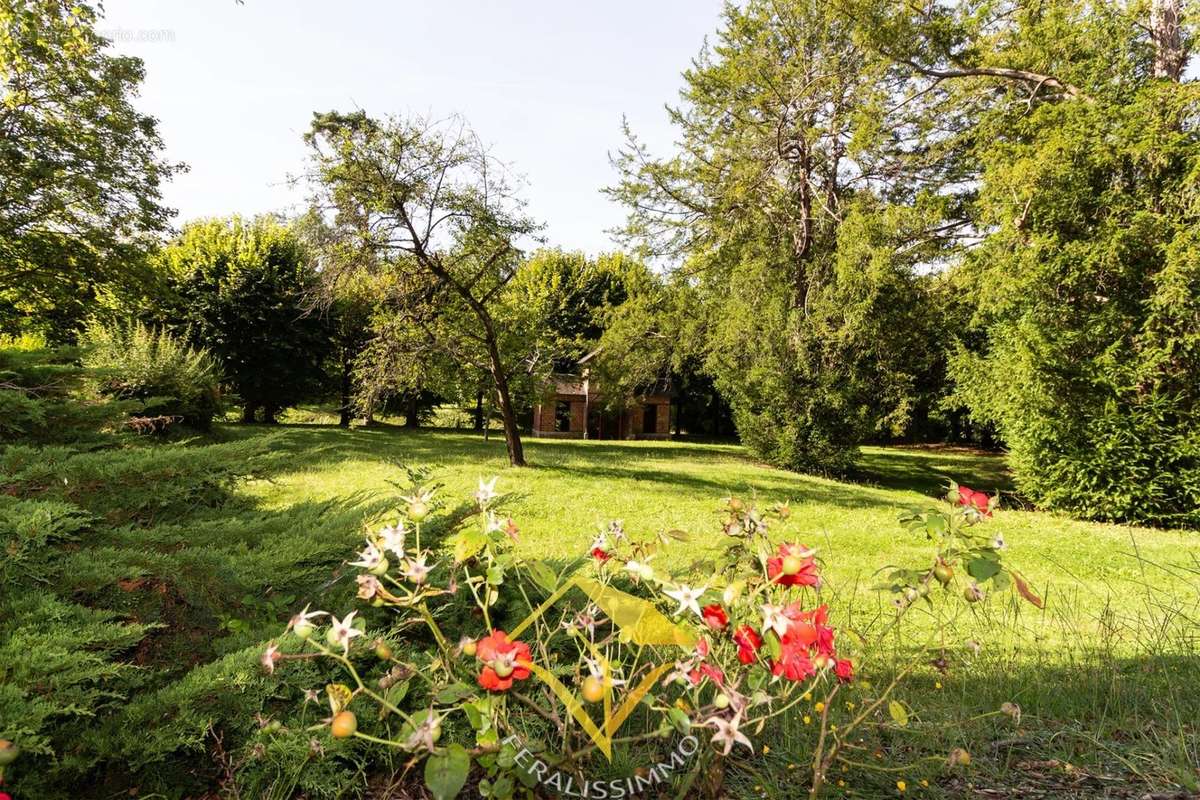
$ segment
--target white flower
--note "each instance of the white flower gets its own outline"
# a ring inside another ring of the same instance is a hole
[[[361,574],[356,577],[358,585],[357,597],[360,599],[369,600],[373,599],[379,591],[383,589],[381,582],[374,575],[368,574]]]
[[[681,682],[687,684],[691,683],[690,673],[696,668],[696,658],[685,660],[677,660],[672,671],[666,675],[663,681],[664,685],[670,685],[676,682]]]
[[[281,656],[276,645],[271,644],[260,657],[260,663],[268,674],[273,674],[277,662],[280,660]]]
[[[331,644],[342,645],[344,654],[348,654],[351,639],[363,635],[363,632],[351,626],[357,612],[352,610],[343,620],[339,621],[334,616],[331,626],[331,630],[328,637]]]
[[[703,616],[698,601],[707,589],[707,585],[698,589],[694,589],[686,585],[681,584],[676,590],[668,590],[663,593],[675,600],[679,603],[679,607],[674,613],[678,615],[688,610],[692,611],[698,616]]]
[[[711,739],[714,745],[723,743],[722,755],[728,755],[735,743],[742,744],[753,752],[753,747],[750,741],[739,729],[741,719],[738,713],[733,718],[729,720],[714,716],[705,721],[705,725],[716,729]]]
[[[614,541],[620,542],[626,539],[626,537],[623,525],[623,520],[616,520],[611,522],[608,528],[608,532]]]
[[[431,709],[405,741],[405,747],[410,750],[422,749],[432,751],[440,735],[442,719]]]
[[[433,569],[434,565],[426,565],[426,554],[420,554],[419,557],[408,559],[403,563],[401,571],[403,576],[415,584],[421,584],[425,582],[429,573]]]
[[[605,551],[609,550],[609,542],[607,534],[605,532],[601,531],[593,541],[591,547],[589,548],[589,552],[599,549]]]
[[[993,549],[998,550],[1002,550],[1006,548],[1006,544],[1002,534],[997,534],[992,541],[992,545]]]
[[[475,499],[481,508],[486,507],[498,494],[495,492],[496,476],[486,483],[482,477],[479,480],[478,488],[474,495]]]
[[[358,561],[349,562],[351,566],[358,566],[368,570],[378,567],[382,562],[384,558],[383,554],[374,543],[368,542],[366,547],[360,552]]]
[[[391,526],[389,525],[380,530],[378,536],[379,546],[383,549],[391,552],[395,554],[397,558],[405,558],[404,550],[406,533],[402,525]]]
[[[600,611],[599,607],[590,603],[574,617],[568,620],[564,620],[560,625],[567,630],[586,630],[590,637],[594,637],[595,628],[598,623],[598,618]]]
[[[490,511],[489,510],[485,524],[485,534],[489,534],[501,531],[505,529],[505,523],[497,515]]]
[[[784,613],[783,607],[769,604],[763,604],[761,608],[763,619],[763,630],[773,630],[781,638],[785,635],[790,625],[791,621]]]
[[[313,629],[313,620],[322,616],[327,616],[329,612],[321,611],[308,612],[309,604],[302,611],[292,617],[288,624],[288,628],[296,631],[297,634],[304,638],[311,634]]]

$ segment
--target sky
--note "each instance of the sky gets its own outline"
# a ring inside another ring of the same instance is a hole
[[[625,213],[599,191],[616,180],[608,155],[622,145],[621,120],[625,115],[638,136],[659,153],[669,150],[674,137],[663,106],[677,99],[683,71],[718,25],[721,0],[608,0],[594,3],[557,0],[396,0],[392,2],[285,0],[107,0],[99,30],[114,41],[115,50],[143,58],[147,76],[136,105],[159,120],[168,160],[187,162],[191,171],[176,177],[165,189],[166,204],[179,210],[175,225],[197,217],[299,211],[305,194],[286,179],[304,169],[305,149],[301,139],[314,111],[361,109],[370,114],[463,115],[495,154],[523,178],[529,213],[546,224],[548,244],[595,253],[616,248],[606,230],[620,224]]]

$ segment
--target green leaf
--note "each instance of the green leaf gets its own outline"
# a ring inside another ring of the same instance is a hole
[[[505,573],[503,567],[498,564],[493,564],[488,568],[486,580],[489,585],[496,586],[503,584]]]
[[[426,762],[424,772],[425,783],[435,800],[449,800],[456,797],[466,783],[470,767],[470,755],[460,744],[451,744],[442,752],[431,755]]]
[[[454,536],[453,550],[456,563],[461,563],[471,558],[480,552],[486,544],[486,537],[481,531],[474,529],[465,529]]]
[[[541,561],[530,561],[526,566],[533,580],[542,588],[551,594],[558,589],[558,578],[553,569]]]
[[[978,557],[970,561],[967,565],[967,571],[969,575],[977,581],[981,583],[991,578],[1000,572],[1001,568],[998,562],[992,559],[982,557]]]
[[[405,680],[391,686],[385,693],[384,698],[387,702],[394,706],[399,707],[408,692],[409,686],[409,681]],[[390,709],[381,705],[379,711],[379,718],[382,719],[391,713]]]
[[[908,715],[903,705],[895,700],[891,700],[888,706],[889,713],[893,721],[899,726],[904,727],[908,725]]]
[[[474,694],[474,689],[465,683],[457,682],[440,689],[435,696],[436,700],[440,704],[448,705],[458,703]]]

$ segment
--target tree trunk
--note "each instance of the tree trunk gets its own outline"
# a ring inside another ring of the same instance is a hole
[[[477,393],[473,424],[473,430],[476,432],[484,432],[484,392],[481,388]]]
[[[1155,77],[1168,79],[1177,82],[1181,79],[1186,60],[1182,37],[1182,0],[1152,0],[1150,20],[1151,37],[1155,48],[1153,73]]]
[[[512,403],[506,374],[504,370],[495,336],[492,333],[491,320],[487,318],[482,320],[488,335],[486,341],[489,357],[490,370],[494,381],[497,401],[501,414],[506,445],[511,466],[517,467],[526,465],[514,408]]]
[[[255,417],[257,409],[256,405],[252,403],[244,403],[242,410],[242,418],[241,420],[243,424],[250,424],[255,422]]]
[[[263,407],[264,417],[264,423],[273,425],[277,423],[276,415],[280,409],[278,407],[271,405],[266,405]]]
[[[339,422],[339,426],[346,428],[350,426],[352,420],[351,407],[352,375],[351,370],[351,366],[349,358],[344,356],[342,360],[341,385],[341,401]]]
[[[526,466],[514,409],[511,400],[506,377],[501,374],[496,376],[496,390],[498,403],[501,413],[507,450],[511,467]]]
[[[405,423],[404,427],[411,429],[419,428],[419,412],[418,401],[419,397],[417,391],[411,391],[406,399]]]

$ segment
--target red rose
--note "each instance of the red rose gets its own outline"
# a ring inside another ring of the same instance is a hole
[[[849,683],[853,678],[853,664],[851,660],[847,659],[838,659],[835,663],[835,673],[840,682]]]
[[[506,691],[512,687],[514,680],[526,680],[530,674],[531,655],[528,645],[519,641],[510,641],[506,633],[496,629],[492,634],[478,641],[476,649],[476,657],[485,664],[478,678],[479,685],[486,690],[495,692]]]
[[[768,578],[775,583],[786,586],[806,586],[819,587],[821,583],[820,576],[811,551],[802,545],[785,543],[780,545],[775,556],[767,559]]]
[[[756,660],[757,652],[762,644],[762,639],[758,632],[748,625],[744,625],[735,630],[732,638],[738,647],[737,657],[744,664],[750,664]]]
[[[722,630],[727,627],[729,621],[726,613],[722,607],[718,604],[712,604],[702,608],[702,617],[704,622],[713,630]]]
[[[990,497],[985,493],[976,491],[965,486],[958,486],[958,504],[964,507],[971,508],[978,512],[982,517],[991,517],[990,502]]]
[[[592,557],[599,561],[603,562],[608,560],[612,556],[604,550],[596,546],[591,552]]]

